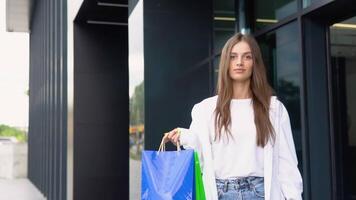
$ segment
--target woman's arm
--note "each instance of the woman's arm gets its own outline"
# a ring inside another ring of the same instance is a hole
[[[180,144],[186,149],[190,149],[199,150],[200,148],[199,139],[197,134],[199,133],[200,126],[202,119],[202,117],[198,109],[198,104],[195,104],[192,109],[191,114],[192,121],[191,122],[189,129],[181,128],[179,128],[180,132],[180,136],[179,141],[180,139]]]
[[[199,138],[198,134],[201,132],[204,132],[205,126],[202,124],[203,116],[198,109],[198,104],[196,104],[192,109],[191,113],[192,121],[190,126],[189,129],[179,127],[168,132],[164,135],[165,142],[171,141],[174,145],[178,145],[178,141],[179,141],[179,145],[181,145],[186,149],[193,149],[199,151],[201,150]]]
[[[292,133],[289,116],[287,110],[281,102],[281,112],[282,112],[280,120],[279,141],[279,172],[278,177],[281,187],[283,194],[287,200],[301,200],[302,198],[303,187],[302,178],[298,168],[298,162],[294,143]]]
[[[192,121],[190,125],[189,129],[179,128],[180,132],[180,144],[186,149],[194,149],[198,154],[200,161],[201,167],[203,167],[204,159],[203,155],[202,154],[203,148],[202,144],[204,144],[206,137],[203,136],[208,136],[209,133],[208,126],[206,119],[205,113],[201,104],[196,104],[192,109],[191,113]]]

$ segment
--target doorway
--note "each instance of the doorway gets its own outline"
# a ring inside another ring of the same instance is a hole
[[[337,194],[337,199],[354,200],[356,199],[356,171],[354,170],[356,167],[356,83],[356,16],[334,24],[329,28],[330,32],[330,50],[331,78],[333,102],[333,119],[334,129],[335,159],[336,184]]]

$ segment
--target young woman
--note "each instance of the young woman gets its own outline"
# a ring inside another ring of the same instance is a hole
[[[180,144],[185,148],[193,148],[199,155],[202,169],[203,179],[207,200],[253,200],[257,199],[276,200],[300,200],[303,189],[302,178],[297,167],[298,163],[295,150],[288,113],[283,104],[272,94],[272,90],[266,78],[266,71],[258,44],[252,35],[237,33],[227,41],[222,51],[219,69],[219,76],[217,88],[217,95],[206,99],[195,105],[192,110],[192,121],[189,129],[177,128],[165,134],[165,142],[170,141],[176,145]]]

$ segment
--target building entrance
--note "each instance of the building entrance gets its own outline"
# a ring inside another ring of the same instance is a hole
[[[331,68],[333,104],[333,109],[335,157],[335,164],[337,192],[338,199],[352,200],[356,199],[356,171],[354,170],[356,167],[356,83],[356,17],[353,17],[346,20],[333,24],[330,28],[330,44]]]

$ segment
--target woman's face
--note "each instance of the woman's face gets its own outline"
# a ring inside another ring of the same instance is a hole
[[[244,82],[250,79],[252,74],[253,62],[253,58],[251,50],[247,42],[241,41],[236,44],[233,47],[230,54],[230,59],[229,74],[231,78],[232,78],[234,82]]]

